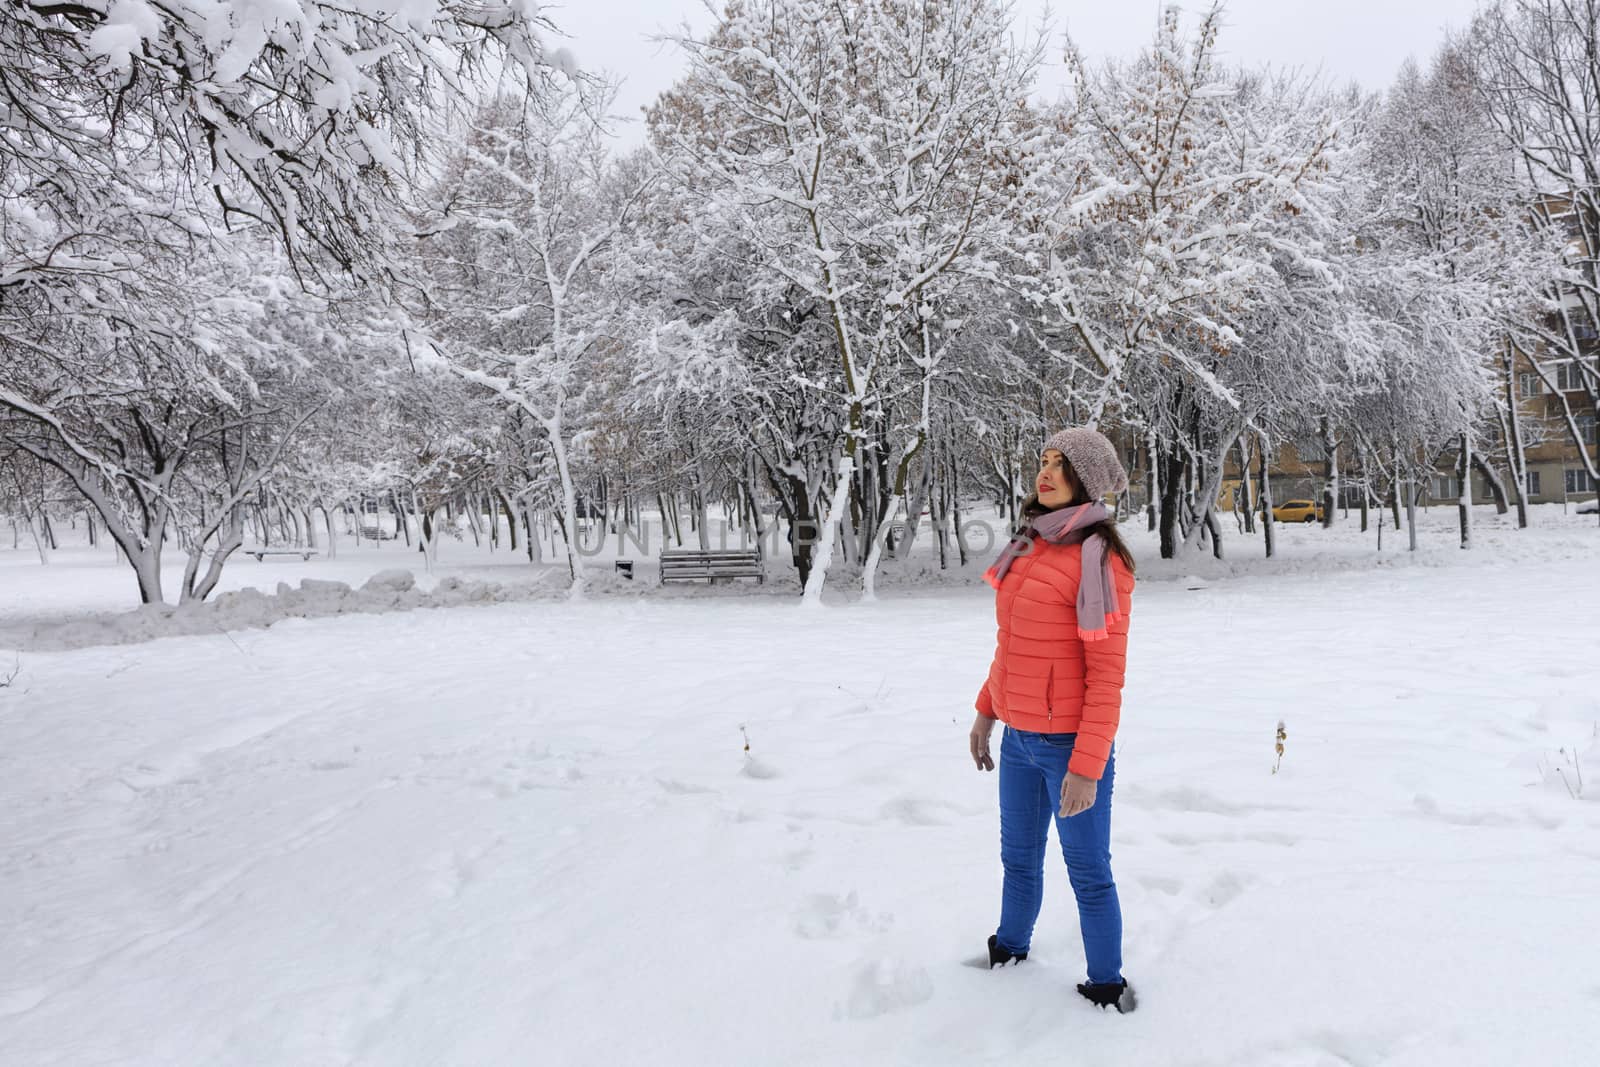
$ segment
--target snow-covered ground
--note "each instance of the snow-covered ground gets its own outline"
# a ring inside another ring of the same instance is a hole
[[[983,586],[888,587],[879,603],[802,612],[782,583],[657,596],[647,583],[574,603],[556,600],[287,621],[255,629],[59,651],[24,649],[0,710],[0,1065],[59,1065],[964,1064],[1044,1057],[1099,1064],[1334,1065],[1584,1064],[1600,1051],[1600,735],[1600,537],[1588,518],[1540,512],[1538,529],[1516,533],[1485,516],[1474,553],[1455,550],[1444,510],[1431,514],[1420,559],[1388,532],[1383,564],[1350,527],[1285,531],[1283,560],[1263,565],[1256,542],[1231,542],[1238,564],[1147,562],[1136,601],[1115,807],[1115,851],[1138,1014],[1105,1017],[1075,997],[1082,954],[1064,870],[1055,861],[1030,962],[998,973],[969,967],[997,918],[999,877],[995,779],[972,770],[964,738],[993,641],[992,596]],[[15,633],[130,602],[132,577],[104,560],[65,553],[49,566],[0,552],[0,624]],[[228,581],[336,578],[356,584],[405,555],[390,548],[329,561],[233,565]],[[447,552],[434,579],[515,566]],[[1278,720],[1289,733],[1281,772],[1270,774]],[[14,661],[0,638],[0,681]]]
[[[7,650],[57,650],[145,641],[162,636],[225,634],[294,618],[460,605],[564,599],[570,578],[559,543],[543,547],[543,563],[531,564],[524,553],[469,544],[463,527],[443,540],[431,569],[416,549],[400,541],[354,543],[345,536],[333,558],[321,550],[309,561],[293,555],[257,560],[240,552],[226,566],[215,596],[177,612],[168,604],[137,608],[137,586],[131,571],[105,540],[98,549],[84,546],[81,529],[59,530],[64,547],[45,566],[16,530],[17,547],[0,548],[0,654]],[[1142,576],[1159,580],[1338,572],[1477,564],[1500,566],[1585,556],[1596,550],[1597,517],[1555,504],[1534,508],[1534,527],[1518,531],[1513,518],[1481,505],[1473,521],[1477,555],[1462,557],[1454,507],[1419,511],[1419,551],[1407,552],[1405,533],[1372,525],[1363,533],[1353,512],[1335,528],[1278,525],[1278,555],[1264,560],[1260,533],[1241,534],[1225,519],[1225,560],[1209,554],[1160,561],[1156,539],[1136,520],[1122,526],[1144,561]],[[801,587],[780,535],[767,537],[767,583],[759,588],[743,580],[712,590],[699,583],[659,586],[655,555],[665,544],[658,520],[648,519],[643,529],[584,539],[589,593],[612,598],[796,597]],[[878,588],[899,593],[975,586],[1004,541],[1003,522],[984,509],[963,517],[971,557],[967,566],[940,567],[936,543],[925,526],[908,559],[885,563],[878,576]],[[845,604],[859,597],[860,576],[836,556],[826,599]],[[169,550],[162,567],[168,602],[176,600],[185,558]],[[723,520],[713,520],[711,547],[750,547]],[[416,588],[399,592],[387,579],[397,569],[412,573]],[[616,559],[632,560],[636,577],[626,581],[613,570]],[[385,576],[376,592],[365,587],[377,575]],[[691,533],[685,547],[698,547]],[[350,587],[348,595],[329,583]]]

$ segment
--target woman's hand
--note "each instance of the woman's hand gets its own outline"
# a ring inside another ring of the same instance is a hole
[[[994,770],[995,764],[990,754],[989,741],[996,720],[978,713],[969,734],[969,745],[970,753],[978,770]]]
[[[1069,772],[1064,778],[1061,792],[1060,817],[1065,818],[1077,815],[1093,806],[1097,792],[1097,781],[1086,777]]]

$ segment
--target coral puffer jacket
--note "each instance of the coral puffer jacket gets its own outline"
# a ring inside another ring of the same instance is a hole
[[[996,597],[998,643],[987,679],[976,700],[977,712],[1028,732],[1077,734],[1068,771],[1097,781],[1103,773],[1119,723],[1134,578],[1120,558],[1108,550],[1121,616],[1108,624],[1106,639],[1087,641],[1080,639],[1075,607],[1081,572],[1082,544],[1063,545],[1037,540],[1030,552],[1015,559],[999,585]]]

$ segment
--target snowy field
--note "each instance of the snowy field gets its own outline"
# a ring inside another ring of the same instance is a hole
[[[1142,533],[1113,831],[1137,1015],[1103,1016],[1073,994],[1083,963],[1065,870],[1054,859],[1031,960],[997,973],[969,967],[997,920],[1000,877],[994,777],[975,773],[965,752],[972,703],[993,646],[992,594],[975,582],[889,581],[876,605],[839,590],[823,612],[800,611],[789,585],[657,592],[608,579],[583,603],[548,600],[285,621],[262,628],[54,651],[42,635],[86,613],[127,609],[134,582],[107,554],[70,549],[45,568],[26,550],[0,552],[0,681],[0,777],[0,1063],[8,1067],[123,1065],[969,1064],[1034,1059],[1098,1064],[1286,1067],[1594,1063],[1600,1054],[1600,565],[1595,519],[1542,508],[1524,533],[1480,510],[1477,550],[1454,548],[1452,509],[1431,512],[1417,558],[1391,530],[1382,558],[1355,528],[1283,530],[1283,559],[1263,564],[1257,540],[1230,540],[1231,563],[1162,564]],[[329,560],[231,564],[223,587],[331,578],[353,583],[412,558],[394,545]],[[526,566],[448,545],[435,575],[532,582]],[[1281,772],[1270,774],[1278,719],[1289,734]]]

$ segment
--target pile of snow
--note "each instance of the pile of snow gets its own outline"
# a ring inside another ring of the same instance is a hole
[[[358,589],[342,581],[303,578],[297,588],[281,581],[270,596],[251,586],[222,594],[209,601],[178,606],[152,604],[126,613],[102,613],[58,624],[41,626],[28,635],[24,649],[45,651],[128,644],[161,638],[265,628],[289,618],[306,619],[348,614],[368,614],[554,598],[558,591],[543,582],[507,584],[451,576],[441,579],[431,591],[421,591],[411,570],[389,568],[374,575]]]

